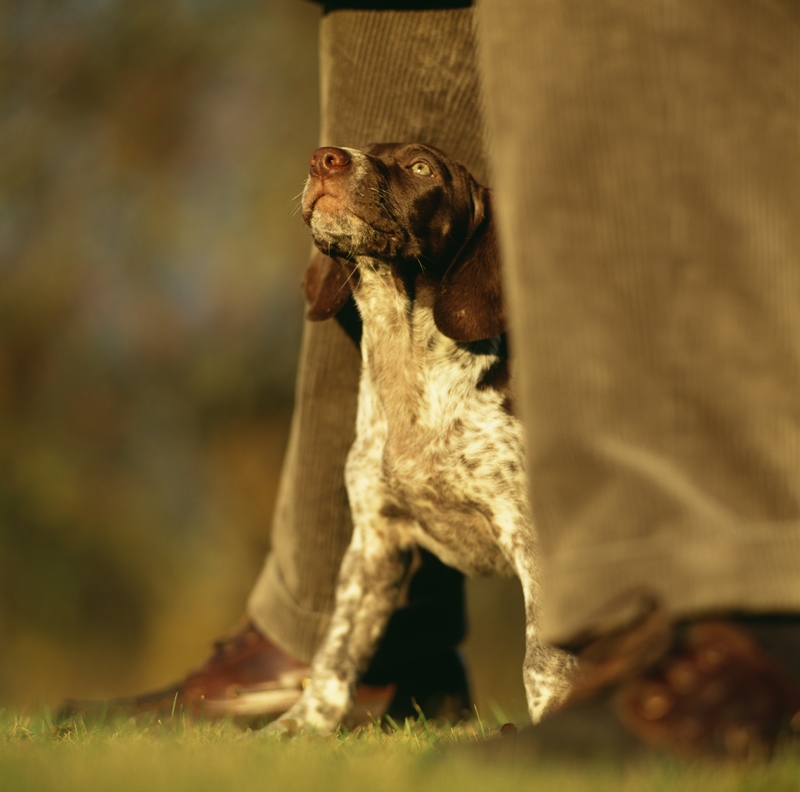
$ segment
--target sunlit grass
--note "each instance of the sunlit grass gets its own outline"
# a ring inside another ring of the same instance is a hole
[[[515,764],[472,756],[473,748],[485,732],[489,738],[497,734],[498,724],[476,719],[462,726],[444,728],[420,720],[381,730],[376,724],[330,737],[304,735],[288,738],[241,730],[229,723],[199,723],[187,721],[178,713],[170,719],[139,724],[123,720],[92,726],[78,719],[56,728],[49,716],[22,717],[0,713],[0,788],[3,792],[42,791],[131,790],[204,792],[214,790],[325,790],[347,792],[365,790],[430,792],[455,789],[461,792],[528,790],[563,792],[670,792],[698,790],[705,792],[800,791],[800,750],[787,750],[771,763],[737,767],[680,764],[662,760],[625,766],[574,760],[557,762],[546,759]]]

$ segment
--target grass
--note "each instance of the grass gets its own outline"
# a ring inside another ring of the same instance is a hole
[[[239,729],[228,723],[192,723],[177,714],[168,722],[155,721],[144,725],[125,720],[87,727],[79,718],[64,728],[55,728],[49,716],[23,717],[0,712],[0,791],[5,792],[93,792],[97,790],[164,792],[209,792],[257,790],[347,792],[366,790],[378,792],[450,792],[512,792],[638,792],[642,790],[657,792],[767,792],[797,792],[800,788],[800,749],[787,750],[770,763],[731,767],[650,761],[626,767],[600,763],[540,761],[520,764],[476,759],[471,754],[470,745],[499,731],[496,724],[476,719],[460,727],[441,728],[423,721],[409,722],[384,732],[375,725],[330,737],[303,735],[288,739]]]

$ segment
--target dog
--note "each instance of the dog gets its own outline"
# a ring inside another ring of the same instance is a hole
[[[537,628],[539,604],[537,543],[528,501],[522,424],[514,414],[501,280],[490,191],[473,180],[467,169],[435,148],[419,144],[377,144],[363,151],[325,146],[314,153],[302,200],[302,215],[318,248],[304,280],[310,319],[322,320],[335,316],[353,294],[362,322],[362,363],[355,440],[346,462],[345,479],[355,531],[342,562],[331,624],[313,661],[309,683],[300,699],[271,729],[276,732],[310,727],[321,732],[333,731],[350,709],[359,674],[366,668],[391,614],[407,569],[409,548],[417,544],[466,574],[517,574],[522,584],[526,610],[526,651],[523,674],[530,717],[535,723],[566,696],[575,667],[571,655],[544,644]]]

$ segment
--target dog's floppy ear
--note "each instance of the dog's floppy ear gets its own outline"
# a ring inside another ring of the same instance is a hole
[[[322,321],[335,316],[347,301],[351,294],[351,290],[345,272],[337,261],[319,251],[315,251],[303,278],[302,286],[308,303],[307,319],[314,321]]]
[[[472,233],[445,273],[434,306],[434,320],[439,330],[445,335],[459,342],[469,342],[493,337],[505,332],[506,324],[499,254],[489,190],[473,183],[472,188],[475,211]]]

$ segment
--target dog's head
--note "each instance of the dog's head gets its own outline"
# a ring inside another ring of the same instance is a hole
[[[399,288],[413,289],[419,278],[435,285],[434,319],[441,332],[458,341],[467,342],[495,336],[505,331],[501,277],[489,190],[479,185],[464,167],[434,148],[420,144],[374,144],[364,151],[327,147],[315,151],[302,199],[303,220],[309,225],[319,253],[314,256],[303,281],[309,304],[309,319],[324,320],[336,314],[350,296],[350,285],[357,281],[359,262],[389,267]]]

